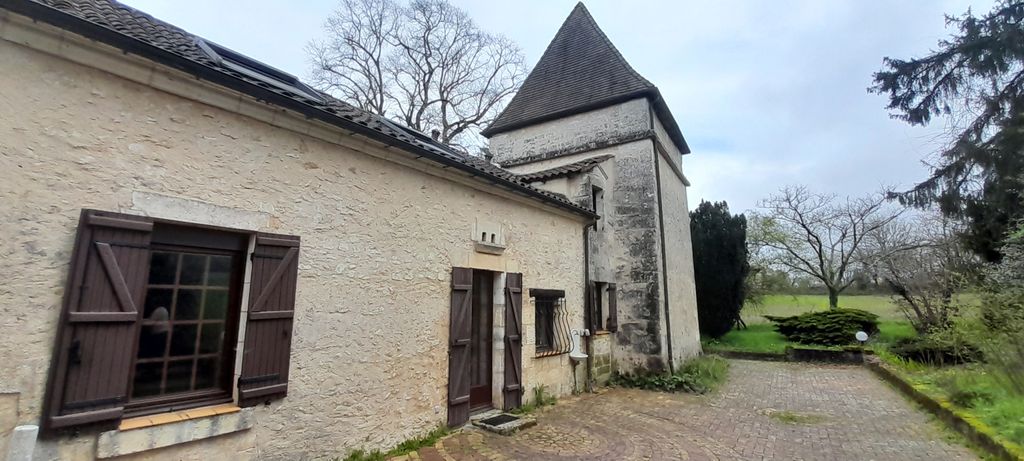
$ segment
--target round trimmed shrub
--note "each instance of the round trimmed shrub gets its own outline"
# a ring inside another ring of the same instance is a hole
[[[791,341],[806,344],[833,346],[841,346],[856,342],[854,336],[857,331],[864,331],[872,335],[878,332],[878,316],[866,311],[854,309],[834,309],[826,311],[814,312],[788,317],[764,316],[775,324],[776,330]]]

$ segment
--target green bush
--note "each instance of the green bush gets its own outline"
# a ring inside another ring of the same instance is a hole
[[[954,404],[963,408],[973,408],[979,405],[993,403],[997,398],[996,392],[992,388],[977,384],[971,375],[954,374],[950,374],[941,377],[936,380],[936,384],[946,392],[950,401]]]
[[[716,390],[726,379],[728,371],[728,362],[717,355],[707,355],[688,360],[675,374],[660,373],[614,374],[610,383],[618,386],[670,392],[684,392],[702,394]]]
[[[878,316],[866,311],[854,309],[833,309],[826,311],[812,312],[789,317],[763,316],[776,324],[776,330],[791,341],[803,344],[811,344],[833,346],[847,345],[855,342],[855,332],[864,331],[870,335],[876,334],[878,330]]]
[[[948,328],[931,332],[920,336],[902,339],[894,343],[890,348],[891,352],[905,359],[936,366],[971,363],[983,359],[981,352],[968,333],[961,328],[954,326]]]

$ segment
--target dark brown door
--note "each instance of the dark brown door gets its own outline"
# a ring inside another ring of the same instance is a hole
[[[473,270],[473,279],[472,326],[470,352],[470,406],[471,410],[492,408],[492,351],[493,285],[494,275],[491,271]]]

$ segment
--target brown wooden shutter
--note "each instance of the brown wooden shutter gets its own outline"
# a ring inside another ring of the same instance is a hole
[[[471,268],[452,268],[449,340],[448,399],[448,425],[453,428],[468,422],[470,409],[470,350],[472,327],[472,300],[473,272]]]
[[[137,323],[144,300],[149,266],[149,247],[153,224],[149,218],[90,210],[82,210],[66,286],[48,383],[43,425],[48,430],[90,423],[119,420],[123,414],[137,339]]]
[[[252,260],[248,311],[246,323],[241,375],[238,380],[239,402],[240,406],[251,406],[267,401],[284,397],[287,390],[299,255],[300,237],[258,233],[256,239]]]
[[[589,282],[587,289],[587,316],[586,314],[587,328],[593,333],[600,330],[600,319],[598,318],[597,307],[597,286],[595,282]]]
[[[522,323],[522,296],[523,278],[521,273],[507,273],[505,288],[505,346],[504,379],[503,395],[504,409],[509,410],[520,407],[522,403],[522,336],[523,332]]]
[[[616,284],[612,283],[607,285],[608,304],[607,308],[608,314],[606,325],[607,330],[611,332],[616,332],[618,327],[617,310],[617,291]]]

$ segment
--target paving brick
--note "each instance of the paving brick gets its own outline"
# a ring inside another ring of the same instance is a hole
[[[967,448],[949,443],[931,419],[862,367],[739,361],[732,361],[729,382],[721,391],[709,397],[619,389],[562,400],[557,405],[537,412],[538,425],[507,437],[468,429],[441,441],[439,445],[419,452],[425,460],[427,454],[455,460],[876,460],[966,460],[977,459]],[[780,420],[780,414],[806,416],[810,422],[795,424]]]

